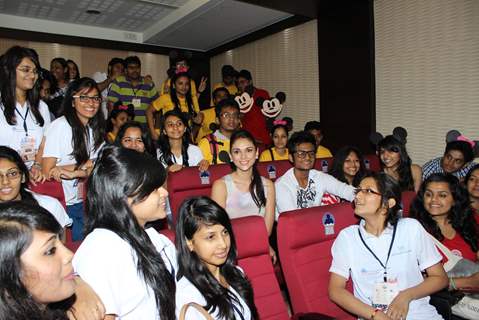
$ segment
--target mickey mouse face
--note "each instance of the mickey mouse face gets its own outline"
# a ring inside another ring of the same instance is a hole
[[[270,100],[265,100],[262,105],[262,112],[266,117],[273,118],[277,116],[282,110],[283,106],[278,98],[274,98]]]
[[[245,113],[249,112],[252,107],[254,103],[254,99],[246,92],[244,92],[240,95],[235,97],[236,102],[239,104],[241,113]]]

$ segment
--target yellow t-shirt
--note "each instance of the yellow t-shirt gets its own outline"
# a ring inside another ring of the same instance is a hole
[[[211,123],[214,123],[216,119],[215,108],[213,107],[214,108],[209,108],[201,111],[204,115],[204,118],[201,126],[198,132],[198,134],[196,140],[197,143],[204,137],[208,134],[212,133],[212,130],[209,128]]]
[[[174,104],[169,94],[164,94],[159,97],[159,98],[154,101],[153,101],[152,105],[155,109],[157,111],[161,111],[164,113],[163,114],[169,111],[174,109]],[[181,112],[188,112],[188,107],[185,98],[179,98]],[[196,113],[200,112],[198,101],[196,97],[197,96],[193,97],[192,96],[193,108]]]
[[[168,94],[170,90],[170,85],[171,81],[170,77],[163,82],[163,83],[161,87],[160,95],[167,94]],[[190,83],[191,93],[192,97],[196,97],[197,92],[195,82],[192,78],[190,81]]]
[[[218,88],[223,87],[224,87],[229,91],[230,95],[236,95],[236,94],[238,91],[238,89],[235,84],[234,84],[227,86],[222,82],[218,83],[216,83],[213,87],[212,91],[213,91]]]
[[[216,139],[217,142],[222,143],[212,147],[217,147],[217,162],[215,163],[223,163],[219,158],[219,152],[223,151],[223,150],[229,153],[230,144],[230,140],[225,137],[218,131],[212,134],[215,135]],[[207,160],[210,164],[213,164],[213,154],[212,154],[210,142],[208,140],[206,136],[199,141],[198,146],[203,154],[203,158]]]
[[[108,132],[107,135],[107,142],[111,143],[115,143],[114,142],[116,139],[116,135],[112,132]]]
[[[316,156],[316,158],[326,158],[333,157],[333,156],[329,149],[325,147],[320,145],[317,149]]]
[[[289,158],[289,154],[287,148],[285,155],[282,156],[277,153],[276,148],[272,147],[274,148],[264,150],[261,154],[259,158],[259,161],[262,162],[269,161],[273,161],[272,157],[271,156],[270,150],[272,150],[274,161],[279,160],[288,160]]]

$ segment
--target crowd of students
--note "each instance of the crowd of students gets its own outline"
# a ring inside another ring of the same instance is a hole
[[[422,167],[412,163],[406,149],[406,131],[398,128],[389,136],[373,135],[381,167],[381,173],[369,174],[360,149],[346,145],[337,151],[329,174],[314,169],[315,158],[333,157],[323,143],[324,133],[318,121],[307,122],[303,130],[289,134],[293,129],[292,118],[270,119],[261,114],[261,107],[254,102],[249,112],[243,113],[234,96],[247,92],[253,99],[270,97],[267,91],[254,87],[251,72],[227,66],[222,67],[223,82],[213,86],[213,106],[199,108],[198,97],[205,91],[207,78],[203,78],[197,87],[190,75],[187,60],[179,56],[172,66],[159,94],[151,78],[141,76],[141,61],[136,57],[110,60],[107,76],[80,77],[80,71],[74,61],[56,58],[51,61],[51,74],[41,68],[35,50],[16,46],[11,48],[0,57],[0,251],[0,312],[8,319],[174,319],[188,302],[200,303],[215,319],[257,319],[252,287],[242,270],[235,265],[236,247],[230,219],[255,214],[263,217],[268,234],[274,238],[276,220],[283,212],[350,201],[361,223],[341,231],[332,249],[333,258],[329,291],[331,299],[346,310],[365,319],[441,319],[427,297],[447,286],[455,290],[472,286],[479,287],[479,274],[448,279],[441,264],[442,258],[428,233],[457,254],[474,262],[478,262],[479,168],[473,161],[476,144],[462,135],[448,140],[443,156],[429,161]],[[170,214],[166,176],[187,167],[197,166],[201,172],[218,163],[230,163],[231,173],[213,182],[210,197],[196,197],[185,201],[178,211],[175,245],[148,224]],[[29,184],[43,183],[46,179],[61,182],[65,196],[66,210],[53,198],[28,191]],[[289,160],[294,166],[274,182],[259,175],[257,161]],[[413,219],[400,217],[402,191],[418,192],[410,211]],[[62,244],[62,229],[71,226],[73,240],[83,240],[74,257]],[[185,319],[202,319],[199,311],[188,309]],[[269,249],[273,264],[278,258],[273,240]],[[354,282],[354,295],[345,288],[348,278]]]

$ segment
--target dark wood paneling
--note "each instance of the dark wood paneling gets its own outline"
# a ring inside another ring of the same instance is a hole
[[[374,39],[373,0],[320,0],[318,23],[320,97],[321,123],[325,131],[325,145],[329,147],[334,151],[347,144],[354,145],[368,153],[373,151],[368,140],[370,132],[375,131],[375,88],[374,65]]]

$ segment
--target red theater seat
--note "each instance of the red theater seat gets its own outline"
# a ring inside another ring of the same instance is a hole
[[[268,237],[263,217],[257,216],[249,216],[232,220],[232,224],[237,245],[238,253],[238,264],[245,272],[252,284],[254,292],[255,303],[261,320],[286,320],[290,318],[277,281],[269,253],[269,248]]]
[[[331,247],[340,230],[358,221],[354,214],[350,203],[342,203],[329,206],[317,207],[292,211],[280,215],[278,225],[278,247],[281,264],[291,300],[293,313],[319,313],[339,319],[352,319],[354,318],[328,299],[329,268],[331,263]],[[326,227],[323,222],[329,222],[334,219],[333,226]]]
[[[169,197],[173,220],[173,224],[176,224],[177,216],[177,212],[181,204],[186,198],[194,196],[210,196],[212,184],[214,181],[231,172],[231,167],[226,164],[221,164],[217,165],[211,165],[208,170],[209,176],[207,180],[204,176],[202,181],[198,167],[188,167],[176,172],[168,174],[167,185],[169,193]]]
[[[268,178],[273,181],[274,181],[281,176],[288,170],[292,168],[292,164],[287,160],[275,160],[277,161],[258,162],[257,165],[258,170],[261,176]]]
[[[36,186],[32,184],[29,185],[29,190],[30,190],[36,193],[50,196],[56,199],[61,203],[64,208],[66,208],[65,198],[63,188],[61,183],[54,180],[48,180],[43,183],[38,183]]]
[[[367,154],[369,155],[364,155],[364,163],[366,167],[367,170],[374,172],[378,172],[382,169],[381,168],[379,157],[375,154]]]
[[[401,196],[403,212],[403,217],[408,217],[410,212],[410,207],[413,201],[416,196],[416,193],[413,191],[404,191]]]
[[[333,158],[329,157],[331,158],[317,158],[315,161],[314,168],[325,173],[329,173],[332,167]]]

